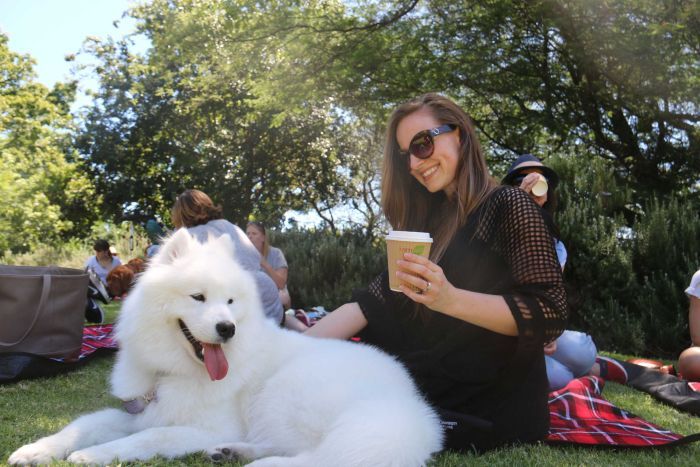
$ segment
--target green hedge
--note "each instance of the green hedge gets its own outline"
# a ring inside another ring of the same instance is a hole
[[[271,245],[281,248],[289,264],[289,273],[288,286],[294,308],[307,308],[320,305],[331,310],[349,301],[355,289],[366,287],[369,282],[386,267],[386,256],[383,244],[379,245],[372,245],[361,232],[346,231],[336,236],[328,230],[292,230],[284,232],[276,232],[271,235]]]
[[[589,331],[600,348],[641,355],[674,357],[689,344],[687,322],[688,300],[684,293],[693,274],[700,266],[700,219],[697,197],[691,194],[683,198],[671,198],[662,202],[654,199],[646,201],[644,206],[634,201],[636,195],[615,179],[612,170],[602,161],[584,164],[581,159],[557,159],[552,164],[563,178],[560,188],[561,204],[557,219],[570,256],[564,275],[568,290],[571,311],[570,328]]]

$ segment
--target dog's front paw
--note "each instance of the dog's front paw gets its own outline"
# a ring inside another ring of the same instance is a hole
[[[11,465],[32,465],[49,463],[53,459],[63,459],[65,456],[65,451],[49,443],[42,440],[37,441],[37,442],[23,446],[10,455],[7,462]]]
[[[220,445],[208,450],[207,453],[211,460],[215,462],[221,462],[235,460],[240,460],[245,457],[241,454],[237,448],[240,446],[236,443],[229,444],[224,444]]]
[[[67,458],[68,462],[79,464],[107,464],[114,460],[117,456],[107,450],[93,447],[72,452]]]

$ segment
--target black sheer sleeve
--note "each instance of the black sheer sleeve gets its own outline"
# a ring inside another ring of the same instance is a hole
[[[542,217],[540,210],[528,194],[519,188],[503,187],[493,194],[480,222],[479,233],[508,264],[515,284],[511,292],[504,295],[518,326],[520,337],[528,341],[530,345],[540,345],[554,340],[562,333],[565,327],[568,313],[561,269],[556,256],[553,239]]]
[[[403,294],[389,290],[388,271],[385,271],[373,279],[367,288],[354,291],[352,301],[357,302],[369,325],[362,330],[358,335],[364,342],[378,346],[389,352],[401,346],[402,332],[395,320],[396,316],[395,311],[401,309],[407,300]]]

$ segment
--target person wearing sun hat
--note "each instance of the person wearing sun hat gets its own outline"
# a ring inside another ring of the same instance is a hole
[[[556,172],[542,163],[539,158],[531,154],[525,154],[518,157],[511,165],[501,184],[505,185],[518,186],[530,195],[537,205],[543,209],[543,217],[555,241],[555,248],[560,265],[563,271],[568,256],[566,248],[560,238],[560,232],[554,220],[554,215],[558,205],[558,198],[555,190],[559,183],[559,178]]]
[[[623,384],[627,381],[627,375],[623,366],[615,360],[597,355],[597,348],[591,336],[582,332],[565,330],[555,341],[545,346],[545,361],[550,390],[555,391],[567,385],[572,379],[590,374]],[[560,233],[554,219],[558,199],[555,190],[559,183],[559,178],[556,172],[542,163],[539,158],[531,154],[525,154],[518,157],[511,165],[506,175],[502,180],[502,184],[518,186],[530,195],[537,205],[541,207],[543,216],[553,238],[558,259],[563,271],[568,256],[566,248],[560,238]]]
[[[531,154],[525,154],[518,157],[511,165],[506,175],[502,180],[502,184],[507,185],[518,186],[532,196],[536,203],[548,212],[552,217],[557,206],[557,199],[554,191],[559,183],[559,178],[556,172],[542,163],[539,158]],[[542,186],[545,191],[538,191]]]

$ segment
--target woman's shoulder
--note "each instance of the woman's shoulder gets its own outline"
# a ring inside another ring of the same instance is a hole
[[[283,253],[281,249],[273,246],[270,246],[269,249],[269,255],[282,255],[283,257]]]
[[[530,196],[523,190],[518,187],[507,185],[501,185],[494,190],[487,199],[486,202],[490,201],[493,206],[516,206],[524,203],[527,204],[534,204],[534,202]]]
[[[536,206],[534,202],[526,192],[520,188],[507,185],[500,185],[493,189],[483,200],[477,210],[479,217],[483,217],[486,213],[494,213],[498,215],[503,214],[514,209],[518,209],[519,206],[531,204]]]

